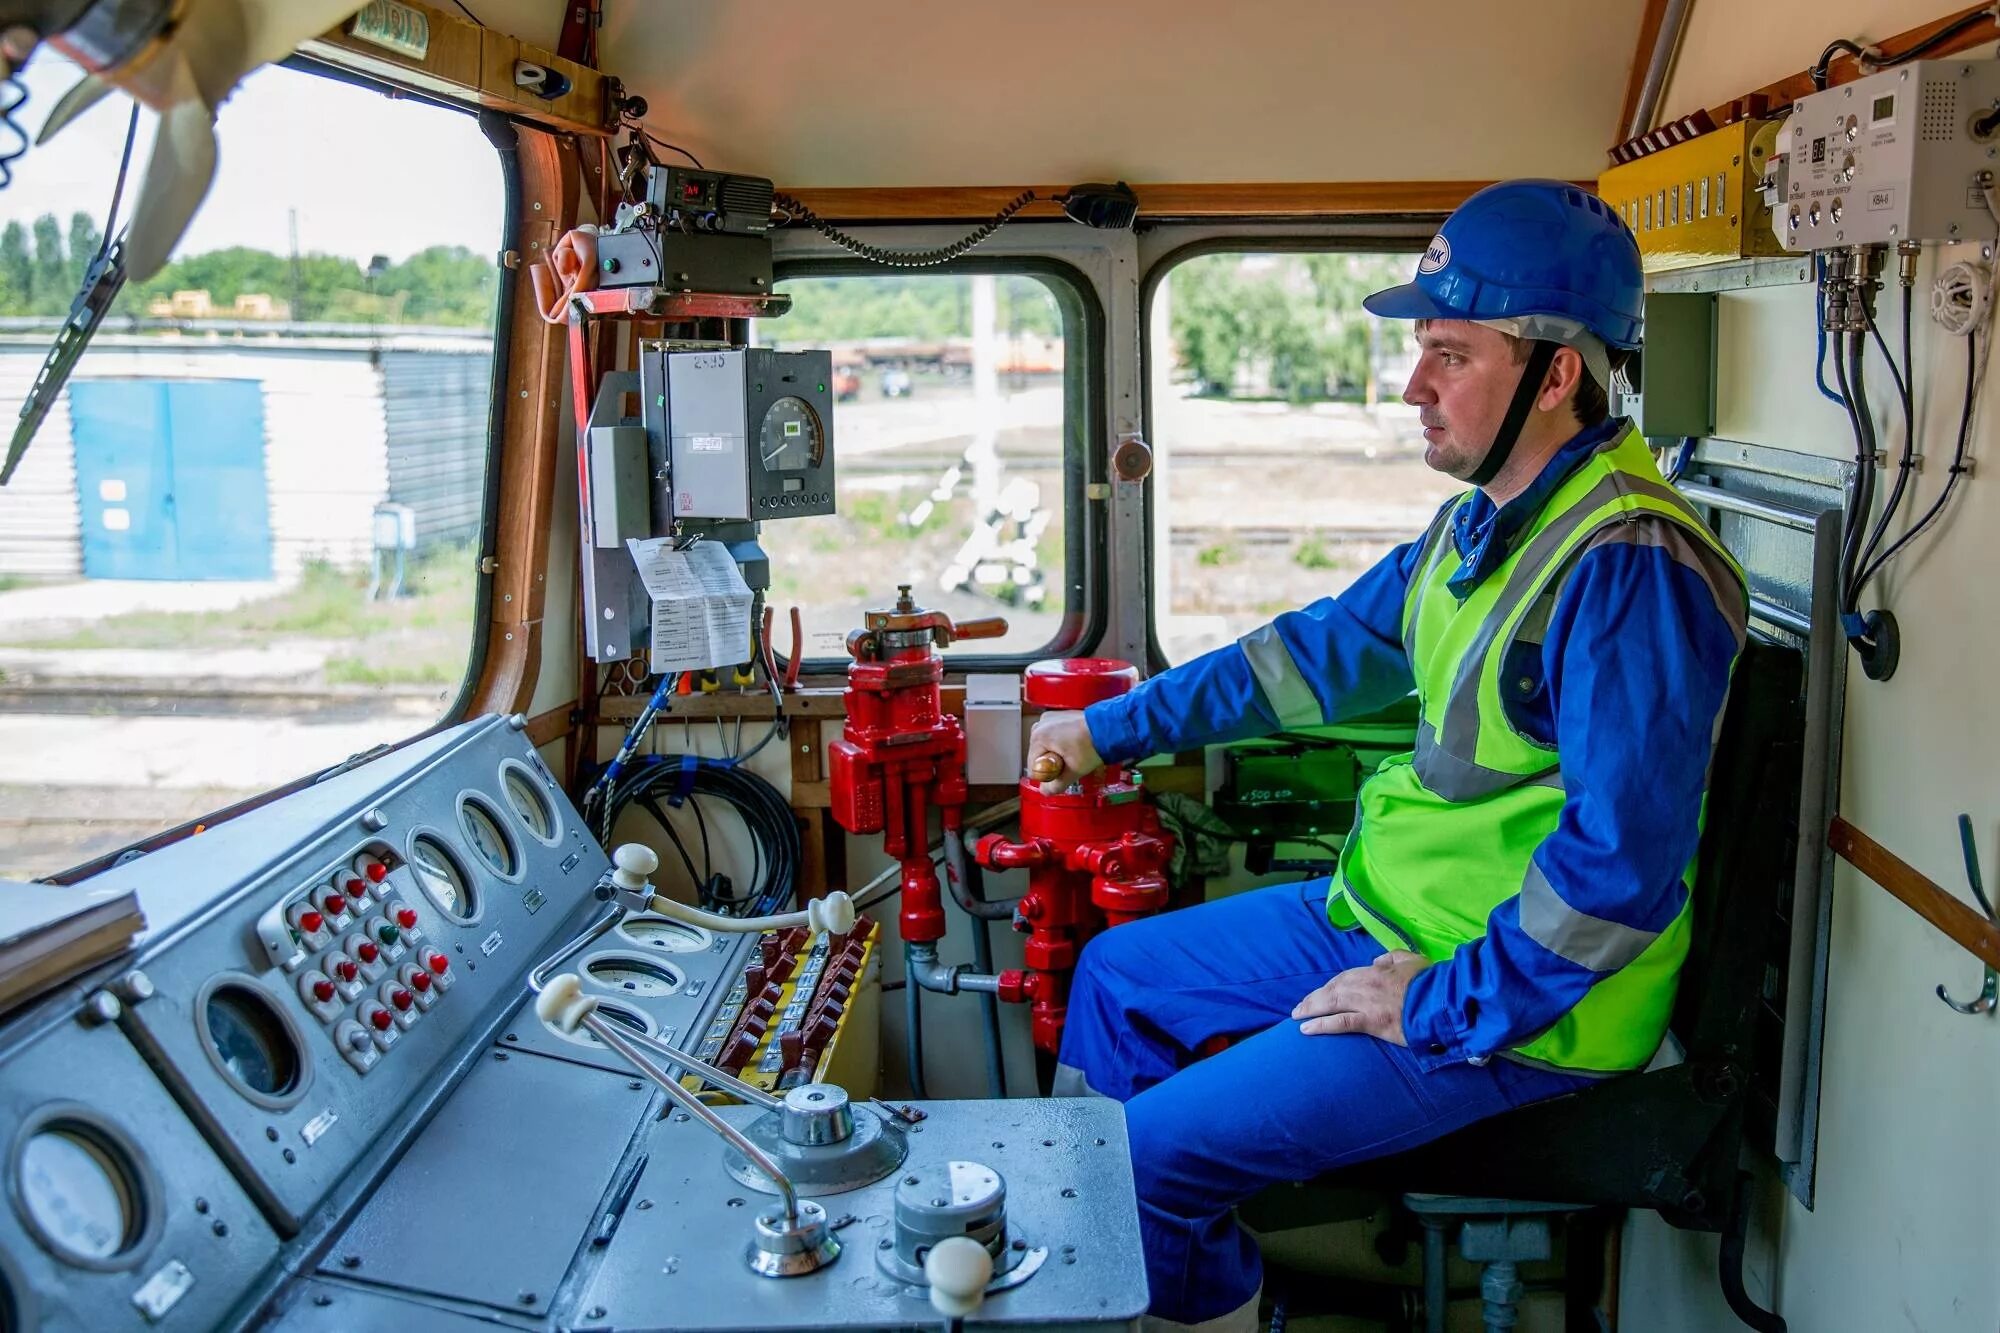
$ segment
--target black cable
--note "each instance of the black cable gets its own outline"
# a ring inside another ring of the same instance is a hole
[[[1872,423],[1867,406],[1861,360],[1865,348],[1864,335],[1851,331],[1846,339],[1834,338],[1836,378],[1846,406],[1856,447],[1855,470],[1842,537],[1839,590],[1843,615],[1854,611],[1847,594],[1853,587],[1863,531],[1873,498]],[[1850,377],[1850,356],[1853,360],[1853,373]]]
[[[1898,464],[1898,474],[1889,496],[1861,552],[1860,564],[1863,569],[1869,567],[1905,498],[1914,464],[1915,441],[1912,386],[1915,382],[1912,356],[1912,295],[1910,289],[1904,288],[1902,335],[1904,373],[1896,376],[1904,423],[1904,441]],[[1895,374],[1895,362],[1870,313],[1868,318],[1869,328]],[[1851,591],[1850,600],[1857,607],[1867,579],[1861,577]]]
[[[1977,11],[1966,14],[1910,47],[1891,56],[1870,57],[1866,49],[1848,39],[1837,39],[1828,45],[1809,73],[1816,89],[1826,88],[1830,61],[1836,53],[1844,51],[1876,70],[1885,69],[1920,58],[1940,45],[1993,18],[1992,10],[1983,8]]]
[[[1829,63],[1835,54],[1844,51],[1858,59],[1864,55],[1864,48],[1850,40],[1842,38],[1835,40],[1827,46],[1810,71],[1810,77],[1816,89],[1824,89],[1827,83]]]
[[[704,879],[712,876],[713,872],[710,839],[705,819],[702,814],[699,800],[691,796],[686,802],[694,814],[701,840],[703,853],[703,871]]]
[[[1974,402],[1975,383],[1977,378],[1977,330],[1967,335],[1966,383],[1954,456],[1944,487],[1930,507],[1914,525],[1863,569],[1860,580],[1865,584],[1934,522],[1944,509],[1961,475],[1966,471],[1965,456]]]
[[[978,246],[1038,196],[1033,190],[1024,190],[987,222],[949,245],[926,251],[897,251],[871,245],[846,234],[818,217],[809,207],[790,195],[780,192],[774,194],[773,203],[793,221],[802,222],[837,245],[862,258],[887,267],[902,268],[926,268],[948,263]]]
[[[690,151],[678,145],[668,142],[641,126],[635,126],[644,137],[652,143],[687,158],[698,169],[706,170],[701,161]]]
[[[752,866],[745,893],[731,895],[725,904],[736,915],[766,915],[786,909],[795,897],[803,855],[798,825],[785,798],[769,783],[732,761],[696,758],[689,772],[680,755],[653,755],[637,761],[614,781],[605,797],[598,819],[598,839],[607,842],[621,812],[634,802],[657,802],[663,793],[685,786],[687,797],[718,801],[736,811],[751,841]],[[668,832],[693,876],[692,861],[670,827]],[[708,883],[696,877],[697,894],[708,894]],[[665,825],[665,812],[655,809],[655,815]]]
[[[666,834],[682,862],[698,899],[706,895],[706,879],[696,872],[691,858],[681,839],[657,801],[648,796],[638,798],[638,804],[652,816]]]
[[[463,0],[454,0],[454,2],[459,9],[465,13],[468,18],[481,28],[487,27],[463,2]]]

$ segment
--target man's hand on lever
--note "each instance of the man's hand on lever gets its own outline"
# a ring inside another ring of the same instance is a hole
[[[1029,741],[1030,776],[1039,781],[1044,795],[1058,795],[1103,765],[1103,761],[1097,752],[1082,711],[1059,711],[1043,714],[1032,729]]]
[[[1374,959],[1370,966],[1348,969],[1306,995],[1292,1011],[1291,1018],[1304,1021],[1300,1030],[1307,1035],[1362,1033],[1407,1047],[1401,1019],[1407,988],[1417,974],[1431,963],[1419,954],[1394,949]]]

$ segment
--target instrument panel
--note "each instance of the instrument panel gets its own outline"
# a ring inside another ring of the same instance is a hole
[[[0,1211],[0,1330],[430,1327],[859,1327],[929,1321],[927,1296],[904,1272],[881,1268],[861,1231],[895,1212],[898,1172],[850,1198],[856,1243],[833,1271],[775,1284],[742,1264],[754,1192],[725,1163],[722,1145],[586,1030],[559,1037],[524,1007],[527,973],[595,919],[608,860],[514,719],[489,717],[427,737],[98,875],[89,885],[136,890],[149,925],[135,949],[0,1022],[0,1139],[8,1202]],[[875,1081],[876,923],[839,938],[796,931],[727,934],[647,913],[626,918],[567,961],[609,1019],[717,1059],[763,1090],[836,1079],[864,1102]],[[1120,1107],[1107,1101],[1063,1107],[1029,1103],[937,1103],[908,1127],[911,1164],[958,1173],[961,1156],[1013,1192],[1010,1274],[981,1321],[1049,1328],[1130,1323],[1144,1296]],[[1048,1276],[1026,1277],[1022,1253],[1047,1259]],[[774,1113],[739,1105],[723,1110],[740,1123]]]

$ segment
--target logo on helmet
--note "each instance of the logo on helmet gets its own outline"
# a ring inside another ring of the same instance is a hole
[[[1417,270],[1419,275],[1434,273],[1446,267],[1450,261],[1450,246],[1446,237],[1440,232],[1433,239],[1420,261]]]

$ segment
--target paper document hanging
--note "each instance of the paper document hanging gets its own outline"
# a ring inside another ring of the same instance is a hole
[[[686,550],[674,550],[668,537],[626,542],[651,601],[650,670],[655,673],[711,669],[742,663],[750,659],[750,614],[752,594],[735,561],[720,543],[701,542]]]

